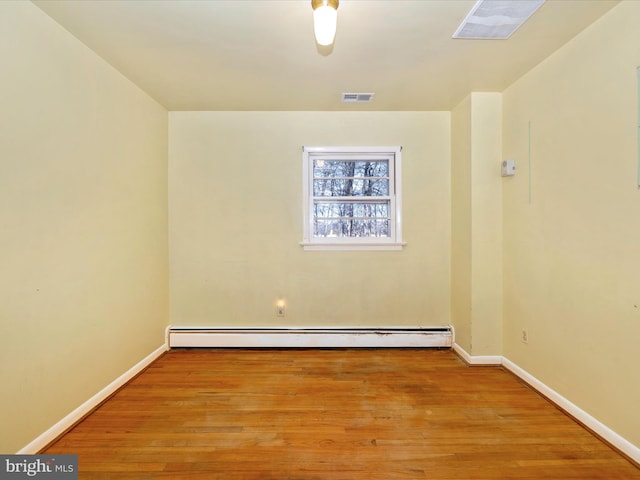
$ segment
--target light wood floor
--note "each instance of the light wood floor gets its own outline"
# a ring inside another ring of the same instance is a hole
[[[440,479],[604,479],[640,479],[640,470],[502,368],[468,367],[449,350],[387,349],[342,349],[338,350],[175,350],[166,354],[48,449],[45,453],[78,453],[80,479],[222,479],[227,480]]]

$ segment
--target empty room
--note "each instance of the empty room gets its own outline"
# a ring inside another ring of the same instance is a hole
[[[9,0],[0,2],[0,365],[0,478],[39,478],[28,466],[59,467],[72,479],[187,479],[640,479],[640,383],[636,369],[640,320],[640,2],[634,0]]]

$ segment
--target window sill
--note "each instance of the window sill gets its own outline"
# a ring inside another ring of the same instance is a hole
[[[400,251],[406,246],[406,242],[394,243],[389,242],[379,243],[370,242],[354,243],[346,243],[328,242],[324,243],[320,242],[301,242],[300,244],[305,251]]]

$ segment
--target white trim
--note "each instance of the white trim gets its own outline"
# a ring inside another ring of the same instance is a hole
[[[373,348],[414,347],[418,348],[433,347],[452,347],[452,333],[448,325],[439,327],[371,328],[254,328],[183,327],[172,327],[169,333],[169,347],[255,348]]]
[[[366,251],[370,250],[383,251],[385,250],[390,251],[401,251],[406,244],[406,242],[398,243],[377,243],[371,242],[352,244],[340,243],[300,242],[305,251]]]
[[[623,437],[557,392],[504,356],[472,356],[454,342],[452,349],[459,354],[466,363],[476,366],[483,365],[489,366],[500,365],[511,372],[551,401],[561,409],[574,418],[635,462],[640,464],[640,448]]]
[[[379,153],[399,153],[403,150],[401,146],[303,146],[303,151],[310,153],[370,153],[374,154]]]
[[[487,355],[483,356],[472,356],[456,343],[454,343],[452,347],[457,354],[462,357],[465,362],[470,365],[479,366],[498,366],[502,365],[503,356],[491,356]]]
[[[508,359],[503,357],[503,366],[542,394],[563,410],[583,424],[633,460],[640,464],[640,448],[636,446],[589,414],[560,394],[520,367]]]
[[[34,454],[44,448],[103,402],[154,361],[160,356],[167,351],[167,344],[163,344],[112,382],[37,437],[17,452],[17,454]]]

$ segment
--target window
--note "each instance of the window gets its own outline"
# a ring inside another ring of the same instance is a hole
[[[403,245],[401,231],[401,204],[400,187],[401,147],[303,147],[304,239],[302,244],[306,250],[400,250]]]

